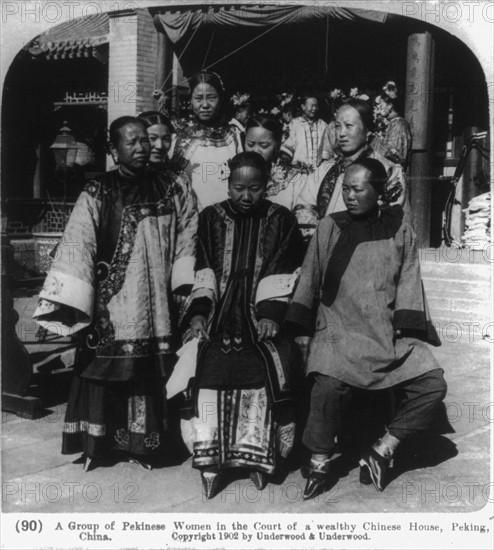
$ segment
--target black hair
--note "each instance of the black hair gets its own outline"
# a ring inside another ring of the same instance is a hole
[[[360,158],[354,161],[351,166],[360,166],[366,169],[371,173],[371,177],[369,178],[369,182],[374,188],[379,196],[383,194],[388,177],[386,170],[383,164],[377,159],[368,157],[363,157],[365,158]]]
[[[192,94],[197,85],[204,83],[204,84],[208,84],[214,87],[221,99],[224,99],[225,89],[222,81],[220,77],[217,73],[206,71],[199,71],[190,77],[189,82],[190,90],[191,94]]]
[[[367,101],[361,99],[353,98],[349,98],[342,102],[338,110],[346,106],[349,106],[353,108],[358,112],[366,130],[372,132],[374,128],[373,109]]]
[[[109,141],[112,145],[116,146],[119,142],[121,138],[120,129],[129,124],[134,124],[141,125],[145,130],[146,125],[143,120],[133,116],[123,116],[114,120],[111,124],[109,128]]]
[[[266,161],[259,153],[251,151],[246,151],[238,154],[228,161],[228,164],[230,172],[228,179],[229,184],[231,183],[232,175],[235,171],[246,167],[255,168],[261,172],[264,182],[267,183],[268,179],[268,167]]]
[[[146,127],[148,127],[159,124],[165,125],[173,131],[173,126],[169,118],[157,111],[146,111],[139,114],[138,117],[139,119],[144,121]]]
[[[254,128],[258,127],[263,128],[269,131],[273,134],[273,138],[280,144],[282,140],[283,128],[280,122],[274,116],[268,115],[257,115],[249,119],[246,125],[246,133],[250,128]]]
[[[304,105],[308,99],[313,98],[317,99],[318,101],[318,95],[312,90],[305,90],[300,96],[300,97],[299,101],[300,105]]]

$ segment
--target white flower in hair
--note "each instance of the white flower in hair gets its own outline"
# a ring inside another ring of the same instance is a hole
[[[357,98],[359,94],[359,90],[358,87],[354,87],[350,89],[349,93],[349,97]]]
[[[345,97],[341,89],[336,88],[329,92],[329,95],[332,100],[334,100]]]
[[[277,107],[273,107],[270,112],[271,114],[276,116],[279,115],[280,111],[281,110]]]
[[[398,94],[398,90],[396,85],[394,81],[387,81],[383,88],[382,88],[386,95],[391,99],[396,99]]]
[[[242,107],[248,104],[250,100],[250,94],[246,93],[241,94],[238,90],[230,99],[232,103],[235,107]]]

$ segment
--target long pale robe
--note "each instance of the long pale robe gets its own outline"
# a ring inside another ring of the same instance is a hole
[[[243,150],[240,135],[236,130],[228,126],[206,126],[195,123],[178,132],[173,154],[173,160],[186,172],[190,179],[192,187],[197,196],[199,210],[228,198],[228,161]]]
[[[73,380],[67,406],[62,442],[62,454],[82,452],[89,457],[105,457],[111,449],[139,455],[153,455],[167,450],[165,428],[167,422],[165,381],[175,362],[174,346],[176,327],[172,313],[172,291],[180,292],[192,284],[197,224],[197,207],[185,174],[147,172],[135,178],[126,178],[116,170],[89,182],[76,203],[46,279],[34,317],[45,328],[61,334],[78,334]]]
[[[302,163],[315,168],[318,162],[318,153],[319,145],[326,127],[326,123],[320,119],[313,121],[301,116],[292,120],[289,127],[289,133],[288,138],[282,143],[281,151],[291,157],[292,164]]]
[[[312,336],[307,368],[308,373],[315,372],[331,376],[353,386],[365,389],[385,389],[440,367],[424,341],[439,345],[439,340],[430,320],[420,274],[420,267],[414,233],[408,224],[402,222],[401,207],[395,206],[383,210],[380,215],[366,221],[354,221],[346,211],[325,217],[320,223],[312,239],[300,273],[299,283],[287,314],[286,321],[299,327],[301,332]],[[403,336],[395,337],[395,329],[403,330]],[[343,233],[346,238],[339,243]]]
[[[173,332],[170,302],[172,290],[192,284],[198,211],[186,177],[180,174],[164,178],[158,173],[150,172],[138,180],[126,179],[117,171],[112,171],[86,185],[73,210],[40,295],[40,302],[34,314],[35,320],[42,326],[67,336],[87,327],[86,346],[94,351],[94,358],[87,367],[86,376],[106,380],[125,380],[131,378],[139,368],[153,358],[159,368],[164,367],[164,357],[172,352]]]

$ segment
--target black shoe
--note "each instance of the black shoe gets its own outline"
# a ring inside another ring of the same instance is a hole
[[[129,457],[128,460],[129,463],[135,464],[139,466],[143,469],[147,471],[152,471],[153,467],[150,463],[142,461],[142,459],[138,459],[134,457]]]
[[[384,457],[375,451],[371,446],[369,449],[362,454],[360,465],[362,466],[366,466],[373,484],[379,492],[383,491],[386,485],[387,475],[390,465],[391,459]]]
[[[252,481],[257,489],[261,491],[266,487],[267,483],[266,477],[264,473],[257,471],[252,471],[249,475],[250,480]]]
[[[208,471],[208,475],[201,471],[201,477],[203,492],[204,495],[208,500],[211,499],[218,494],[220,487],[220,477],[219,473],[213,473],[212,475]]]
[[[359,479],[360,484],[367,485],[372,485],[373,483],[370,473],[369,469],[365,464],[364,466],[360,466]]]
[[[309,472],[303,496],[303,500],[308,500],[314,498],[328,489],[330,484],[329,471],[329,459],[322,462],[311,460],[309,468]]]

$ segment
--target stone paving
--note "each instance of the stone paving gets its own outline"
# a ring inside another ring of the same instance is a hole
[[[341,470],[341,477],[331,490],[314,501],[303,502],[301,497],[305,481],[296,462],[284,478],[268,485],[262,492],[258,492],[248,478],[236,477],[212,500],[204,501],[198,472],[191,469],[190,457],[181,464],[145,471],[138,466],[124,462],[84,472],[81,464],[72,463],[78,456],[65,456],[60,453],[62,427],[66,397],[48,404],[46,416],[37,420],[26,420],[9,413],[2,413],[2,504],[4,512],[194,512],[239,513],[282,512],[295,513],[346,512],[464,512],[480,510],[492,496],[488,494],[489,485],[490,437],[494,420],[494,411],[490,399],[490,360],[491,344],[480,339],[470,342],[464,338],[459,341],[447,341],[433,351],[445,371],[449,389],[445,402],[449,419],[455,432],[441,436],[429,436],[417,441],[415,447],[405,448],[395,467],[400,475],[390,483],[383,493],[378,493],[373,486],[362,486],[358,480],[358,469],[354,465],[349,471]],[[30,317],[35,299],[17,299],[15,304],[31,340]],[[45,346],[38,344],[28,349],[33,355],[52,351]]]

